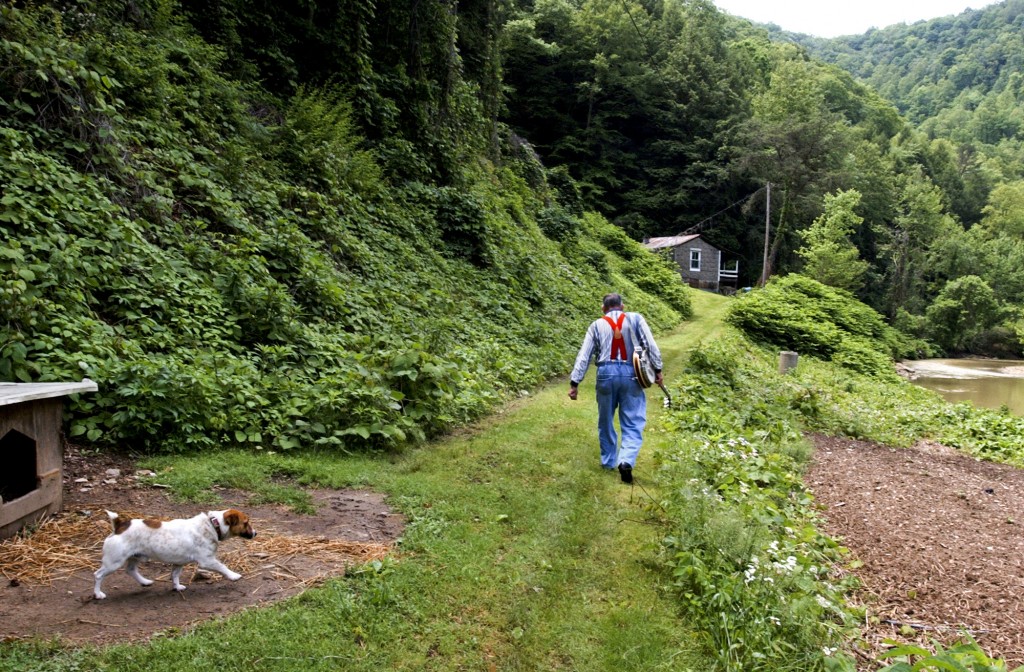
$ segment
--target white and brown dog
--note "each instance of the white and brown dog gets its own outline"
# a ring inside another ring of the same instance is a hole
[[[201,569],[216,571],[232,581],[240,579],[241,575],[231,570],[214,556],[220,542],[234,535],[249,539],[257,536],[246,514],[234,509],[201,513],[191,518],[162,521],[151,519],[126,519],[111,511],[106,511],[113,524],[113,533],[104,540],[101,567],[94,573],[95,579],[94,595],[96,599],[104,599],[107,595],[100,590],[103,579],[126,563],[128,574],[145,587],[154,582],[142,576],[137,569],[139,561],[147,558],[173,565],[172,576],[174,590],[183,591],[186,587],[178,580],[185,564],[196,562]]]

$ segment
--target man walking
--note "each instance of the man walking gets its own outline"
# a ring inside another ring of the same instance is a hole
[[[633,483],[632,471],[642,444],[642,436],[646,421],[646,393],[636,379],[632,363],[633,352],[636,347],[643,347],[647,349],[655,369],[657,385],[663,385],[661,354],[644,317],[638,313],[626,313],[620,294],[610,293],[603,298],[603,317],[594,321],[588,328],[570,377],[569,399],[577,400],[579,384],[587,372],[591,359],[595,359],[597,370],[596,391],[599,411],[598,430],[602,467],[613,470],[617,465],[622,482]],[[614,422],[617,411],[622,437],[620,450]]]

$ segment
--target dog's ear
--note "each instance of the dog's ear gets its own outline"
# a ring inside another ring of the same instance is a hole
[[[224,517],[225,524],[229,527],[233,527],[239,524],[240,520],[240,512],[232,509],[225,512]]]

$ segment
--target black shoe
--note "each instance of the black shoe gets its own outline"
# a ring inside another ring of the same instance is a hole
[[[631,465],[625,463],[621,463],[618,468],[622,482],[628,484],[633,482],[632,469]]]

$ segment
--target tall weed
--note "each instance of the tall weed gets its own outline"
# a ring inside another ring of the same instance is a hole
[[[799,476],[808,452],[799,433],[800,415],[787,400],[796,397],[785,380],[772,370],[765,354],[733,342],[695,349],[674,396],[678,401],[665,419],[665,426],[675,439],[675,446],[657,455],[666,494],[660,505],[676,530],[664,540],[664,558],[672,577],[671,582],[689,617],[699,621],[722,670],[818,670],[848,667],[853,663],[836,649],[853,633],[856,617],[843,607],[844,595],[854,582],[842,568],[843,548],[817,531],[813,497],[804,489]]]

